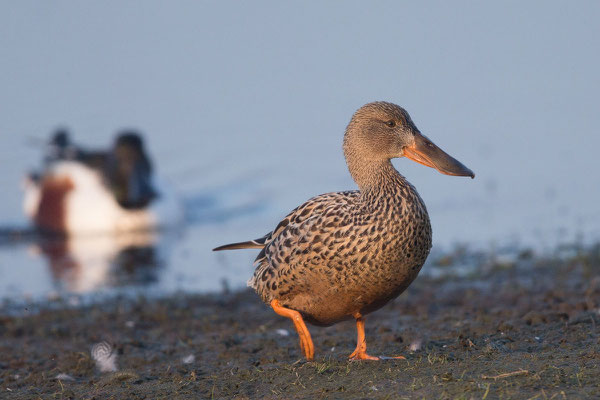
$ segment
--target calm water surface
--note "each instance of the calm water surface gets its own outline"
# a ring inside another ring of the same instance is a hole
[[[135,126],[144,133],[159,173],[177,190],[186,211],[186,224],[174,232],[133,237],[79,238],[70,242],[3,241],[0,247],[0,298],[39,299],[65,294],[202,292],[241,287],[251,274],[255,250],[212,254],[210,249],[220,244],[259,237],[273,228],[286,213],[315,194],[353,188],[340,148],[344,129],[355,109],[371,100],[389,100],[405,106],[422,132],[478,174],[475,180],[445,176],[407,160],[395,160],[396,167],[416,186],[428,207],[434,230],[434,246],[439,252],[458,243],[485,249],[508,245],[530,246],[546,252],[559,243],[575,241],[590,242],[600,239],[600,165],[598,161],[600,114],[598,106],[600,56],[596,49],[600,4],[582,1],[575,6],[560,2],[467,5],[464,9],[441,2],[435,6],[381,2],[371,5],[352,3],[299,7],[269,4],[189,4],[180,8],[150,2],[143,16],[135,6],[19,3],[0,5],[0,46],[4,53],[0,73],[0,186],[0,228],[26,228],[19,186],[23,173],[40,164],[41,143],[58,124],[70,127],[76,142],[90,146],[108,146],[116,129]]]

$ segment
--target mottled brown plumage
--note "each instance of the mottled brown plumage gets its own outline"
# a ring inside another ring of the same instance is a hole
[[[279,307],[296,311],[309,322],[318,325],[330,325],[346,319],[357,318],[360,338],[362,316],[378,309],[404,291],[417,276],[429,253],[432,241],[431,226],[425,205],[415,189],[392,165],[390,159],[405,156],[448,174],[472,176],[472,172],[439,149],[420,133],[405,110],[391,103],[378,102],[365,105],[356,112],[348,126],[344,138],[344,152],[350,173],[360,190],[322,194],[309,200],[294,210],[280,222],[274,231],[257,240],[220,247],[214,250],[249,247],[263,247],[255,262],[256,270],[248,284],[255,289],[265,303],[271,304],[277,313]],[[360,358],[367,358],[365,344]],[[308,359],[312,358],[312,354],[305,352]],[[360,342],[355,353],[359,352]]]

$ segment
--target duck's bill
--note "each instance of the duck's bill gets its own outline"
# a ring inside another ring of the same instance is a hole
[[[460,162],[449,155],[442,150],[422,134],[416,132],[414,145],[404,148],[404,156],[423,165],[433,168],[446,175],[459,176],[466,176],[475,177],[474,173]]]

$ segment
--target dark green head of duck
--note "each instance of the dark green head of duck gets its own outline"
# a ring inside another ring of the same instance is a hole
[[[145,151],[143,141],[141,137],[138,133],[131,131],[123,131],[117,136],[112,149],[108,156],[107,165],[107,177],[111,188],[119,204],[126,209],[145,208],[157,195],[152,183],[152,165]]]

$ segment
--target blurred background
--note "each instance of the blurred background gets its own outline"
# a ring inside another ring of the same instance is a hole
[[[216,245],[261,237],[292,209],[316,194],[356,188],[346,169],[341,149],[343,132],[354,110],[372,100],[387,100],[406,107],[420,131],[477,173],[476,180],[446,176],[401,158],[393,163],[417,188],[428,207],[434,231],[434,251],[439,255],[458,246],[484,250],[508,248],[548,252],[565,243],[591,243],[600,239],[600,166],[597,155],[600,145],[599,72],[600,3],[551,1],[485,3],[463,2],[332,1],[307,4],[281,2],[111,1],[96,3],[68,1],[23,1],[0,3],[0,188],[0,230],[11,238],[0,241],[0,297],[17,301],[78,294],[142,293],[160,295],[178,291],[201,292],[242,287],[251,274],[255,251],[212,253]],[[49,244],[14,237],[10,232],[30,226],[22,211],[21,178],[42,163],[43,144],[58,126],[68,127],[77,143],[90,148],[110,146],[118,129],[134,128],[143,133],[158,174],[176,190],[186,213],[185,223],[177,230],[133,241],[116,238],[73,239],[70,243]]]

